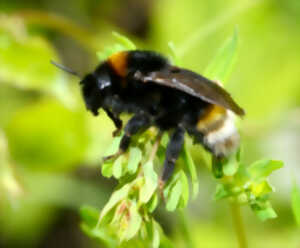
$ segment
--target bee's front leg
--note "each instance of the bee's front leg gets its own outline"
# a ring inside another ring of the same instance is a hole
[[[129,120],[124,129],[124,135],[121,140],[118,152],[112,155],[103,158],[104,161],[111,159],[116,158],[126,151],[128,148],[130,144],[131,140],[131,136],[136,134],[140,131],[143,131],[150,127],[152,123],[152,118],[148,115],[144,113],[140,114],[135,115]]]

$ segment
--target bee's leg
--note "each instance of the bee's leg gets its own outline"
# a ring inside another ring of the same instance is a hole
[[[174,170],[175,165],[184,143],[184,139],[185,129],[182,127],[178,127],[173,133],[167,146],[166,155],[163,168],[163,173],[159,183],[160,189],[162,190],[165,183],[171,176]]]
[[[118,136],[120,134],[122,127],[122,120],[116,115],[108,109],[105,109],[105,111],[109,117],[114,123],[115,127],[117,128],[113,133],[113,137]]]
[[[152,119],[149,115],[145,114],[137,114],[130,119],[126,125],[124,131],[124,135],[121,140],[118,152],[112,155],[105,157],[104,156],[104,161],[107,160],[118,157],[120,155],[126,151],[130,144],[132,134],[133,135],[134,135],[140,131],[143,131],[147,129],[152,123]]]

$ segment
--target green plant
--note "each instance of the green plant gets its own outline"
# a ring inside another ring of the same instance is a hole
[[[118,181],[118,185],[101,212],[89,206],[82,207],[81,211],[82,221],[81,227],[86,234],[101,241],[108,247],[145,247],[145,242],[151,247],[174,247],[164,234],[161,227],[153,217],[153,213],[160,202],[164,203],[167,211],[178,211],[184,209],[187,205],[190,197],[189,186],[191,180],[193,199],[198,193],[198,183],[196,167],[189,151],[190,144],[187,136],[186,141],[174,174],[162,190],[159,186],[159,179],[157,171],[164,158],[168,134],[161,135],[156,129],[151,129],[134,139],[128,152],[113,161],[105,162],[101,169],[103,177],[114,178]],[[210,156],[206,153],[208,167],[216,178],[223,176],[218,182],[215,195],[215,200],[228,199],[231,203],[233,216],[239,240],[240,247],[247,247],[247,244],[239,210],[239,205],[248,205],[261,220],[275,218],[276,214],[269,201],[269,196],[273,189],[268,180],[270,174],[284,165],[281,161],[267,160],[259,160],[247,166],[241,161],[242,153],[240,148],[237,154],[222,164],[217,165],[210,163]],[[215,58],[206,70],[205,75],[222,83],[226,82],[236,60],[238,43],[238,34],[237,29],[231,38],[227,40],[218,52]],[[97,55],[102,59],[117,51],[136,48],[127,38],[117,35],[115,36],[122,41],[122,45],[117,44],[104,50],[104,52]],[[113,154],[117,151],[121,137],[116,137],[108,150],[107,155]],[[176,50],[173,43],[168,43],[174,60],[178,65],[181,61],[176,55]],[[193,242],[188,242],[191,247]],[[186,239],[191,238],[186,235]]]

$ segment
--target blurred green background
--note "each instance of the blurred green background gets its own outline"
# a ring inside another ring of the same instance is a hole
[[[239,44],[238,59],[231,77],[225,87],[230,91],[236,100],[247,111],[247,116],[239,123],[243,141],[245,162],[251,162],[260,158],[270,158],[283,160],[286,166],[272,176],[271,181],[277,191],[273,196],[273,205],[278,214],[278,218],[267,222],[260,222],[249,209],[243,209],[250,248],[283,247],[300,248],[300,236],[291,212],[290,195],[292,182],[300,180],[300,0],[212,0],[208,1],[190,0],[64,0],[0,0],[0,248],[24,247],[37,248],[71,247],[78,248],[100,247],[93,241],[88,239],[79,229],[78,209],[81,205],[88,204],[101,208],[108,199],[115,185],[113,180],[104,179],[100,173],[100,159],[112,139],[113,124],[103,112],[96,118],[86,111],[80,93],[78,80],[62,72],[50,64],[50,60],[58,61],[83,74],[92,71],[97,64],[96,52],[116,42],[110,32],[117,31],[127,35],[140,47],[159,51],[169,55],[168,42],[174,42],[183,66],[202,73],[226,38],[231,36],[237,25],[239,32]],[[197,147],[192,150],[198,169],[200,184],[200,192],[198,198],[190,203],[187,212],[192,234],[196,247],[221,248],[235,248],[237,244],[227,203],[212,201],[216,182],[203,165]],[[156,216],[177,247],[185,247],[175,216],[161,209]]]

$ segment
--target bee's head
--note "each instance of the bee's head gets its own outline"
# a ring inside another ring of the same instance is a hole
[[[105,99],[111,92],[111,79],[109,67],[107,63],[103,63],[98,67],[94,73],[87,74],[80,82],[82,86],[82,91],[84,99],[87,109],[91,111],[94,115],[98,115],[98,109],[102,107]],[[67,67],[63,65],[57,63],[51,60],[51,63],[60,69],[64,71],[77,77],[82,78],[78,73]]]
[[[82,86],[82,91],[85,102],[87,109],[91,111],[94,115],[98,115],[98,111],[103,105],[105,99],[109,94],[111,87],[111,81],[110,76],[107,70],[103,70],[102,71],[101,66],[93,73],[87,74],[82,80],[80,83]]]

